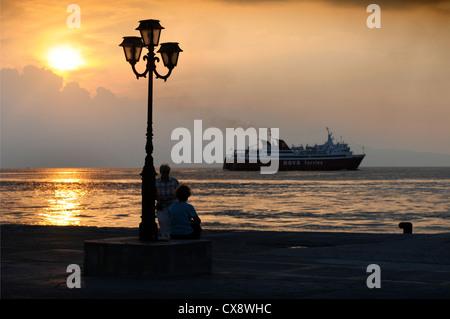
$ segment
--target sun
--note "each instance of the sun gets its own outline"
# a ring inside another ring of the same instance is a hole
[[[79,51],[69,46],[62,46],[58,47],[55,47],[49,50],[46,57],[48,62],[49,66],[60,71],[73,70],[80,68],[83,64],[83,61],[79,52]]]

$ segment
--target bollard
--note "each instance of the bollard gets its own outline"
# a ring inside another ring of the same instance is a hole
[[[400,222],[398,226],[398,227],[403,229],[403,233],[406,234],[410,234],[412,233],[412,229],[413,227],[412,223],[408,222]]]

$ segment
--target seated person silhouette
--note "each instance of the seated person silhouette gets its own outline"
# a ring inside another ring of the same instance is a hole
[[[202,230],[200,225],[201,221],[196,212],[194,207],[190,204],[186,202],[191,195],[191,191],[190,187],[184,184],[180,184],[175,191],[175,195],[177,199],[169,208],[170,216],[170,237],[173,239],[199,239]]]

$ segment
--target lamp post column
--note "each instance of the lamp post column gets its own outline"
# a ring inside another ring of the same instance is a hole
[[[155,182],[156,174],[153,158],[153,116],[152,112],[153,96],[153,73],[158,78],[166,81],[171,74],[173,69],[177,64],[179,53],[182,51],[176,42],[166,43],[161,43],[161,47],[157,52],[161,54],[165,67],[169,68],[166,75],[162,75],[157,72],[155,62],[160,60],[155,55],[154,49],[158,45],[160,32],[163,27],[159,24],[159,20],[150,20],[141,20],[138,29],[141,33],[141,37],[131,36],[123,37],[123,42],[119,45],[123,48],[126,60],[131,66],[133,71],[137,78],[149,76],[148,91],[148,105],[146,143],[145,149],[146,153],[145,161],[142,173],[142,209],[141,222],[139,225],[139,239],[143,241],[154,241],[158,239],[158,230],[155,218],[155,202],[157,198],[157,194]],[[147,60],[145,72],[141,73],[136,70],[135,65],[139,60],[141,52],[143,47],[147,47],[149,52],[142,59]]]
[[[155,183],[156,173],[154,166],[153,155],[153,118],[152,114],[153,104],[153,72],[155,68],[154,46],[148,46],[149,51],[146,57],[147,61],[147,70],[149,71],[148,86],[148,108],[147,121],[146,144],[145,148],[146,154],[143,170],[141,174],[142,178],[142,209],[141,222],[139,226],[139,239],[145,241],[153,241],[158,239],[155,217],[155,211],[156,189]]]

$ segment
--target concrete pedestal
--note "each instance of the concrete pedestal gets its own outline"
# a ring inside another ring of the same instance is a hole
[[[211,241],[202,239],[196,240],[175,240],[151,242],[142,242],[136,237],[121,237],[96,240],[88,240],[84,242],[84,275],[112,275],[124,277],[158,278],[206,274],[211,273],[212,263]]]

